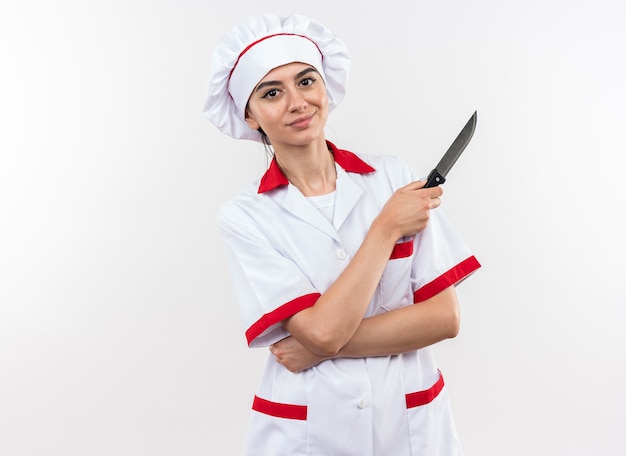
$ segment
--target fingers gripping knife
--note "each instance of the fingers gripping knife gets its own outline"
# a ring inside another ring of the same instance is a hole
[[[477,112],[475,111],[471,117],[452,144],[436,166],[430,173],[427,178],[427,182],[423,188],[434,187],[444,183],[448,173],[468,144],[472,137],[475,130],[477,119]]]

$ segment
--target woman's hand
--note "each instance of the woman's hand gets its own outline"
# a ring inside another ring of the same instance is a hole
[[[331,357],[323,357],[312,352],[307,349],[294,338],[290,336],[270,346],[270,350],[277,362],[281,364],[292,372],[297,373],[312,367]]]
[[[430,215],[430,210],[440,206],[441,202],[440,198],[443,193],[443,189],[440,186],[428,188],[423,188],[425,181],[415,181],[399,189],[392,195],[383,208],[377,219],[384,224],[394,235],[398,239],[407,236],[412,236],[420,232],[426,228]]]

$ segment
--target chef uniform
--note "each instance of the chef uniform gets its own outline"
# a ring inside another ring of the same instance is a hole
[[[227,258],[248,344],[252,347],[266,347],[290,335],[280,322],[300,311],[314,305],[349,263],[358,250],[373,220],[396,190],[419,178],[407,164],[395,156],[355,154],[327,142],[328,150],[333,154],[337,175],[335,194],[309,199],[287,180],[274,160],[262,178],[221,207],[217,222],[226,244]],[[300,373],[292,373],[269,355],[258,390],[253,402],[246,443],[246,455],[273,456],[284,455],[347,456],[462,455],[442,375],[438,369],[430,347],[400,355],[326,360]],[[268,14],[250,18],[227,36],[214,55],[205,113],[222,131],[236,138],[260,139],[243,121],[242,111],[255,84],[272,68],[296,60],[316,66],[326,84],[331,107],[343,98],[348,60],[343,44],[322,25],[301,15],[281,19]],[[425,301],[452,285],[457,284],[481,266],[439,208],[432,211],[427,228],[415,236],[398,240],[367,310],[365,318]],[[253,62],[275,58],[286,45],[297,52],[255,70]],[[232,71],[243,64],[244,75]]]

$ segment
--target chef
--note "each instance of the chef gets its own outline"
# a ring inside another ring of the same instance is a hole
[[[347,456],[462,455],[444,383],[431,349],[433,344],[456,335],[459,329],[459,305],[454,287],[481,266],[440,208],[442,187],[426,188],[409,165],[391,154],[356,153],[341,148],[326,139],[324,130],[329,113],[344,99],[350,59],[343,42],[318,21],[297,14],[286,17],[264,14],[250,17],[224,36],[212,54],[204,113],[219,130],[234,138],[260,141],[273,154],[270,166],[262,177],[223,205],[218,214],[218,225],[225,244],[232,280],[249,347],[270,347],[250,416],[244,454],[268,456],[285,455]]]

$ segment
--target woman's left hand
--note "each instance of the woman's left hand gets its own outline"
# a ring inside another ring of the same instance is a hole
[[[293,337],[291,336],[281,340],[270,346],[270,350],[277,362],[281,364],[292,372],[297,373],[310,368],[320,363],[320,362],[331,358],[318,355],[307,349]]]

